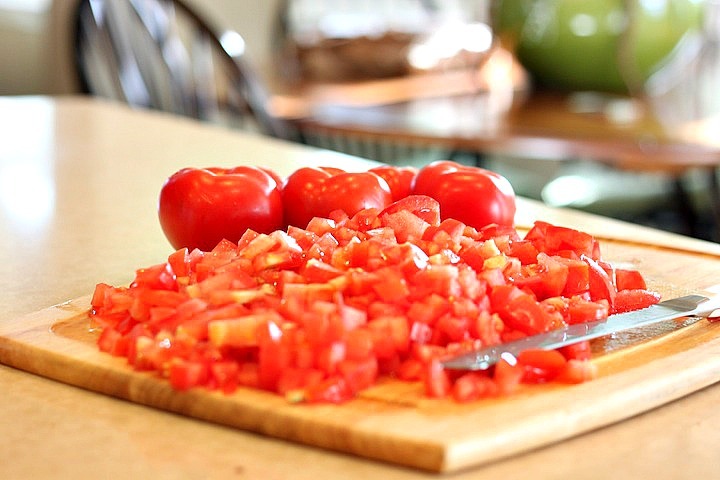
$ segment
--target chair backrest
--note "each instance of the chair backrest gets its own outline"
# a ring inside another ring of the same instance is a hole
[[[271,115],[267,108],[268,95],[261,80],[244,57],[244,41],[236,31],[217,32],[196,12],[181,0],[80,0],[76,11],[75,26],[75,54],[81,87],[86,93],[122,101],[134,106],[162,110],[207,121],[246,126],[249,118],[261,133],[295,141],[293,129],[285,122]]]

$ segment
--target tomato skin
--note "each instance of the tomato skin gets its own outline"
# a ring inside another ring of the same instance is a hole
[[[432,162],[419,170],[412,189],[414,194],[430,196],[439,202],[442,219],[453,218],[477,229],[493,224],[513,226],[516,209],[514,189],[506,178],[494,172],[477,167],[465,166],[449,161]]]
[[[416,175],[412,187],[413,192],[425,192],[433,189],[438,177],[439,177],[447,173],[455,172],[466,167],[453,161],[442,160],[433,162],[421,168]]]
[[[588,257],[582,256],[581,259],[587,263],[589,267],[589,291],[592,301],[604,299],[608,301],[611,310],[615,309],[614,308],[617,291],[610,276],[604,268],[596,261]]]
[[[282,195],[276,180],[264,170],[257,167],[242,166],[230,169],[214,168],[185,168],[175,173],[166,180],[160,192],[158,211],[161,227],[171,245],[177,249],[184,248],[208,251],[223,239],[237,241],[248,228],[263,233],[269,233],[282,227],[283,214]]]
[[[382,166],[371,168],[369,171],[383,178],[387,183],[392,193],[392,200],[397,201],[407,197],[412,194],[412,189],[413,183],[418,172],[417,168],[409,166],[404,167],[389,165],[382,165]]]
[[[440,226],[440,205],[438,201],[428,196],[420,195],[411,195],[394,202],[389,205],[381,212],[379,216],[396,213],[403,211],[407,211],[424,221],[433,226]]]
[[[386,181],[376,174],[369,172],[350,173],[334,168],[305,167],[297,170],[287,178],[282,190],[282,197],[285,208],[285,224],[304,228],[315,217],[328,218],[333,211],[341,210],[351,217],[364,209],[376,208],[382,210],[392,202],[392,193]]]

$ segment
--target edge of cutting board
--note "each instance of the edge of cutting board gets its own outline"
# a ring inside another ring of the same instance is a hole
[[[279,396],[251,389],[241,389],[231,395],[197,389],[178,393],[165,381],[147,373],[133,371],[124,361],[98,351],[84,315],[89,305],[89,295],[0,324],[0,362],[72,385],[168,411],[282,439],[430,471],[449,472],[475,466],[565,439],[630,417],[681,397],[720,380],[720,324],[704,320],[635,346],[605,355],[595,360],[601,376],[591,382],[570,386],[553,385],[530,387],[511,397],[460,405],[451,401],[424,398],[418,385],[391,381],[370,389],[362,397],[342,405],[291,405]]]

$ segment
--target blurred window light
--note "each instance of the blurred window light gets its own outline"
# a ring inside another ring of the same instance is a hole
[[[220,38],[220,42],[224,50],[230,55],[234,57],[239,57],[244,54],[246,45],[242,36],[238,32],[231,30],[223,32]]]
[[[571,31],[576,35],[582,37],[593,36],[598,30],[597,20],[592,16],[588,14],[577,14],[572,17],[569,24]]]
[[[414,67],[420,69],[427,69],[432,68],[439,64],[442,60],[449,59],[464,51],[472,53],[482,53],[488,51],[493,45],[493,33],[488,25],[481,23],[458,24],[453,22],[438,29],[423,40],[412,46],[408,54],[408,61]]]
[[[579,175],[565,175],[557,178],[551,181],[542,189],[541,196],[542,200],[547,204],[554,207],[581,207],[590,205],[599,200],[601,195],[597,185],[593,180]]]
[[[493,34],[491,29],[487,24],[481,23],[473,23],[465,26],[462,30],[462,44],[464,49],[470,52],[481,53],[489,50],[492,45],[493,39]]]
[[[663,14],[668,7],[668,0],[640,0],[641,7],[640,8],[651,15],[659,16]]]
[[[421,70],[434,68],[438,61],[432,49],[427,44],[419,44],[412,46],[408,54],[408,62],[414,67]]]
[[[31,12],[42,12],[48,10],[53,0],[0,0],[0,10]]]

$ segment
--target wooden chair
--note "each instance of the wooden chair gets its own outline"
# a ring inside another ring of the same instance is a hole
[[[75,13],[75,48],[76,63],[82,89],[86,93],[126,102],[133,106],[160,110],[211,122],[218,122],[257,130],[267,135],[297,141],[298,135],[288,123],[271,115],[267,108],[268,95],[261,81],[244,57],[244,40],[238,33],[230,30],[219,32],[182,0],[80,0]]]

